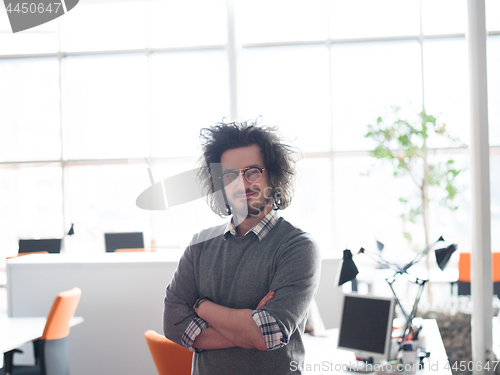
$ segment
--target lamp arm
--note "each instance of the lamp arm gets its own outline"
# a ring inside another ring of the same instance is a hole
[[[408,313],[405,311],[392,285],[396,280],[397,276],[397,275],[401,275],[400,273],[396,273],[395,275],[390,278],[386,279],[387,284],[388,283],[391,290],[396,300],[396,302],[404,316],[406,321],[408,321],[409,317]]]
[[[417,254],[413,260],[403,267],[403,270],[406,271],[415,264],[419,262],[423,257],[423,256],[427,255],[430,251],[438,242],[443,241],[444,241],[443,237],[441,236],[440,238],[433,243],[428,245],[424,250]]]
[[[375,255],[370,252],[368,252],[364,249],[363,248],[357,253],[362,253],[366,255],[377,262],[379,264],[386,267],[386,268],[391,269],[397,273],[405,273],[406,271],[395,264],[387,261],[377,254]]]
[[[418,306],[420,299],[423,293],[424,287],[428,280],[424,279],[418,279],[417,277],[417,283],[419,284],[419,288],[417,292],[410,316],[407,319],[407,321],[405,329],[403,332],[402,339],[402,343],[407,338],[411,330],[412,324],[412,322],[416,315],[417,314]]]

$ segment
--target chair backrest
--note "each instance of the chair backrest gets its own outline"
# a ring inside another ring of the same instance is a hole
[[[39,254],[49,254],[49,252],[45,251],[36,251],[38,252],[21,253],[19,253],[15,256],[6,257],[6,259],[11,259],[23,256],[31,255],[34,254],[34,255]]]
[[[471,282],[471,253],[460,253],[459,262],[459,276],[458,281]],[[493,252],[492,255],[492,282],[500,282],[500,252]]]
[[[460,253],[459,256],[459,275],[458,280],[464,282],[470,282],[471,280],[471,254],[469,253]]]
[[[122,249],[117,249],[113,252],[118,253],[131,252],[156,252],[155,248],[148,251],[144,248],[120,248]]]
[[[459,258],[459,275],[457,285],[458,283],[458,295],[471,295],[471,284],[470,286],[471,278],[471,274],[470,270],[471,266],[470,253],[460,253]]]
[[[82,293],[80,288],[75,287],[73,289],[59,293],[56,297],[47,318],[47,320],[42,337],[43,340],[56,340],[68,336],[70,329],[69,321],[74,315]]]
[[[163,336],[152,330],[148,330],[144,334],[159,375],[191,375],[192,359],[193,353]]]
[[[500,282],[500,252],[496,252],[492,253],[492,263],[493,267],[492,270],[493,282],[496,282],[494,283]]]
[[[460,253],[459,262],[458,295],[470,295],[471,269],[471,253]],[[492,255],[492,278],[494,290],[494,294],[500,295],[500,253],[495,251]]]

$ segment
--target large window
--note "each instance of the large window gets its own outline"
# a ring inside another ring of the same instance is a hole
[[[0,248],[8,255],[16,252],[18,238],[62,237],[74,222],[76,234],[64,242],[67,253],[104,252],[104,231],[144,231],[147,244],[167,251],[185,246],[196,231],[225,221],[213,214],[202,200],[163,211],[144,211],[135,206],[137,196],[150,186],[149,167],[156,182],[195,167],[199,152],[199,130],[225,118],[252,119],[262,116],[262,124],[277,125],[281,133],[302,151],[294,202],[282,215],[314,236],[325,256],[340,256],[343,248],[375,248],[375,238],[384,242],[393,259],[412,257],[411,250],[403,236],[398,197],[413,189],[410,179],[393,179],[390,167],[370,157],[371,142],[363,137],[368,125],[393,105],[442,113],[451,132],[467,144],[469,139],[466,25],[466,0],[252,0],[183,0],[82,2],[64,17],[19,34],[0,33]],[[487,0],[489,120],[490,124],[492,227],[500,226],[500,161],[500,64],[500,43],[499,0]],[[431,203],[431,238],[441,235],[464,250],[470,250],[469,171],[459,178],[463,190],[458,200],[459,210],[451,213]],[[468,168],[468,153],[435,143],[433,160],[452,155],[460,166]],[[9,29],[6,13],[0,9],[0,31]],[[423,234],[418,225],[413,229],[416,241],[423,244]],[[493,250],[500,251],[500,238],[493,230]]]

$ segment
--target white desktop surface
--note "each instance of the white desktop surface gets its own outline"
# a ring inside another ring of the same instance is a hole
[[[0,316],[0,348],[2,353],[15,349],[26,343],[41,337],[47,320],[45,317],[18,317],[14,318],[5,316]],[[70,322],[71,327],[83,322],[83,317],[73,317]],[[3,365],[3,355],[0,355],[0,369]]]
[[[338,328],[325,331],[325,336],[312,336],[306,333],[303,337],[306,353],[304,368],[304,374],[318,374],[333,373],[337,372],[345,374],[357,374],[354,372],[341,371],[342,365],[355,361],[354,353],[347,351],[337,349]],[[448,363],[448,359],[436,321],[432,319],[427,319],[423,321],[424,327],[421,332],[425,337],[426,341],[426,350],[431,352],[430,358],[425,360],[425,364],[424,369],[417,372],[417,375],[451,375],[452,373]],[[395,375],[402,373],[395,372]],[[432,369],[428,366],[432,364]]]

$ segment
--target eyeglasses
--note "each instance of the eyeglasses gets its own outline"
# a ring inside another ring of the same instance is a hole
[[[241,169],[238,171],[231,171],[223,173],[221,177],[223,182],[224,186],[228,186],[236,181],[240,174],[244,176],[247,181],[251,183],[258,182],[262,176],[262,172],[266,169],[255,167],[248,167],[250,168]]]

